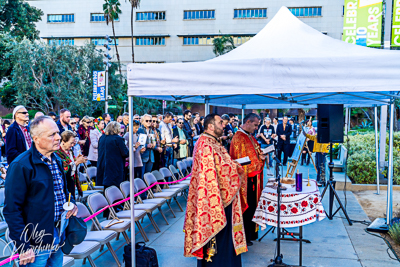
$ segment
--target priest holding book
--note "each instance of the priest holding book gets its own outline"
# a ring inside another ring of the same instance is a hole
[[[184,244],[184,257],[197,257],[199,267],[219,266],[241,267],[241,253],[247,252],[246,240],[244,231],[240,189],[246,185],[244,178],[244,169],[231,158],[224,146],[220,145],[219,138],[223,133],[223,121],[218,114],[210,114],[205,117],[204,124],[204,132],[199,138],[194,148],[192,173],[187,202],[186,214],[184,224],[185,239]]]
[[[259,126],[261,119],[256,113],[249,113],[244,119],[241,127],[233,137],[230,148],[230,154],[233,159],[238,159],[246,157],[250,157],[251,164],[244,166],[245,173],[247,181],[247,184],[241,188],[241,200],[245,232],[248,247],[254,244],[250,241],[258,239],[257,224],[252,221],[257,206],[260,198],[263,187],[263,172],[266,156],[262,152],[259,144],[252,134]]]

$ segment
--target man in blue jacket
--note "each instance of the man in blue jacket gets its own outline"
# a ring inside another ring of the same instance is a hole
[[[10,166],[6,177],[4,215],[10,231],[10,237],[15,243],[17,251],[20,255],[20,265],[39,266],[62,266],[63,254],[59,246],[64,243],[64,235],[59,237],[61,215],[64,211],[63,205],[68,199],[69,194],[61,161],[53,152],[57,151],[60,147],[60,137],[57,125],[50,117],[42,116],[32,121],[30,130],[33,140],[33,144],[31,148],[17,157]],[[74,204],[74,208],[67,213],[66,218],[77,215],[78,209]],[[75,203],[73,197],[70,202]]]
[[[30,137],[28,124],[29,120],[29,116],[28,112],[24,106],[16,106],[13,111],[13,118],[15,121],[10,125],[6,134],[6,148],[5,146],[6,151],[7,163],[10,164],[18,156],[30,148],[32,143],[31,137]]]
[[[59,135],[61,136],[62,133],[67,130],[72,130],[72,128],[69,124],[71,116],[71,114],[69,110],[67,109],[61,109],[60,112],[60,118],[56,123],[59,129]]]

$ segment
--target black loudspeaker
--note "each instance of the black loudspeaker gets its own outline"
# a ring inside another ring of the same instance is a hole
[[[343,143],[344,139],[344,121],[343,108],[344,108],[343,104],[318,104],[317,115],[318,122],[317,129],[317,139],[319,143]]]

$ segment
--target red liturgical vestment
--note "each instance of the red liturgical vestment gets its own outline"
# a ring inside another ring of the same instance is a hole
[[[193,164],[191,180],[189,190],[184,227],[185,236],[184,247],[184,257],[195,257],[202,259],[207,249],[203,247],[224,228],[227,224],[224,208],[232,204],[232,241],[237,255],[247,251],[246,241],[244,232],[243,221],[239,192],[242,185],[246,183],[244,177],[243,168],[233,161],[223,146],[212,136],[207,134],[202,134],[196,143],[193,159]],[[217,248],[220,250],[224,248]]]

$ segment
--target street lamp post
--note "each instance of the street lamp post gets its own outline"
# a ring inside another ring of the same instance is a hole
[[[110,45],[112,42],[111,38],[107,35],[105,37],[106,42],[105,40],[104,46],[106,49],[106,50],[104,54],[105,59],[103,59],[103,63],[104,63],[106,67],[105,72],[105,113],[108,113],[108,70],[110,66],[111,68],[111,63],[108,62],[112,59],[112,58],[109,52],[111,49]]]

